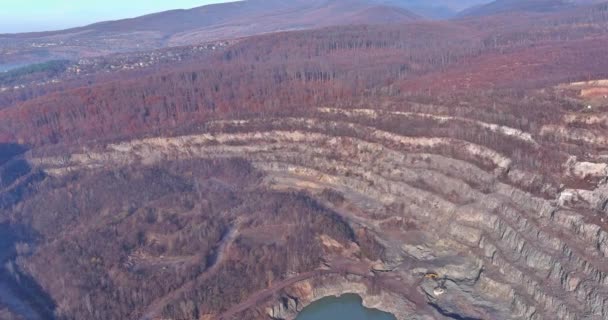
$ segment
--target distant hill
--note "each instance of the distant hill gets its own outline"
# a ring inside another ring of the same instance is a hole
[[[492,15],[511,12],[531,12],[540,13],[553,12],[567,9],[582,5],[587,5],[605,2],[605,0],[497,0],[484,5],[479,5],[462,11],[460,16],[479,16]]]
[[[233,38],[278,31],[308,29],[335,25],[401,23],[419,19],[419,16],[401,7],[382,4],[376,0],[248,0],[237,2],[209,5],[186,10],[172,10],[129,19],[101,22],[86,26],[59,31],[0,35],[0,50],[5,52],[0,56],[0,66],[38,62],[56,59],[71,59],[103,55],[111,53],[147,50],[179,45],[185,45],[221,39]]]
[[[466,9],[489,3],[492,0],[374,0],[387,5],[403,7],[417,14],[431,18],[440,19],[449,18],[455,16],[460,12]]]

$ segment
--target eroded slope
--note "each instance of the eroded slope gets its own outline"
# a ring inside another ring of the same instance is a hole
[[[323,253],[297,268],[290,265],[296,251],[285,253],[286,265],[274,272],[271,280],[242,296],[226,298],[223,290],[214,293],[231,302],[216,309],[199,294],[191,298],[201,282],[166,298],[167,308],[153,308],[154,314],[180,318],[205,315],[209,318],[290,318],[307,303],[326,295],[349,291],[364,295],[366,303],[392,312],[402,319],[420,318],[545,319],[602,319],[608,316],[608,237],[606,221],[608,194],[605,132],[593,126],[571,126],[572,118],[596,117],[591,114],[566,112],[550,121],[518,128],[490,122],[487,114],[481,119],[444,114],[441,107],[414,104],[400,109],[343,109],[323,108],[295,117],[212,121],[188,135],[148,138],[108,144],[61,155],[52,150],[30,154],[29,162],[58,179],[116,168],[154,167],[165,162],[241,158],[262,174],[253,185],[245,179],[237,187],[304,193],[350,224],[351,236],[317,232],[306,223],[297,228],[317,246],[311,255]],[[293,225],[281,222],[239,232],[234,243],[246,246],[257,241],[272,242]],[[138,253],[128,258],[145,265],[147,255]],[[243,207],[255,212],[256,205],[249,203]],[[593,132],[593,141],[580,132]],[[219,271],[229,268],[230,264],[217,267]],[[436,272],[437,278],[424,276]]]

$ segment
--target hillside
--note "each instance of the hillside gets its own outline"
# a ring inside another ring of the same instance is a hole
[[[112,53],[138,51],[242,37],[250,35],[287,30],[311,29],[326,26],[337,25],[390,23],[402,23],[418,19],[418,16],[398,7],[381,6],[374,1],[366,0],[249,0],[236,2],[210,5],[186,10],[173,10],[130,19],[103,22],[77,28],[50,32],[0,35],[0,66],[28,63],[60,59],[75,59],[103,55]]]
[[[491,2],[491,0],[435,0],[431,1],[425,0],[374,0],[379,3],[402,7],[425,17],[436,19],[442,19],[454,17],[460,12],[466,9]]]
[[[0,317],[69,320],[91,319],[252,320],[294,319],[304,307],[324,297],[355,292],[368,305],[394,314],[397,319],[608,320],[608,58],[608,4],[529,14],[504,13],[443,21],[420,20],[408,11],[388,6],[329,1],[291,18],[292,25],[315,24],[314,29],[280,31],[194,45],[108,55],[71,64],[62,60],[8,72],[0,91],[0,236]],[[173,42],[199,38],[187,21],[170,32]],[[265,16],[265,25],[276,24],[291,13]],[[132,29],[153,30],[155,17],[150,23]]]
[[[606,2],[602,0],[497,0],[490,3],[476,6],[462,11],[459,15],[463,17],[495,15],[503,13],[515,13],[519,12],[538,13],[554,12],[559,11],[572,10],[578,6],[582,6],[596,4]]]

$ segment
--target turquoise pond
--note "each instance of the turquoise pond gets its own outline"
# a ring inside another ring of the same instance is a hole
[[[350,294],[346,294],[339,297],[329,297],[321,299],[304,308],[301,313],[297,316],[296,320],[393,320],[397,319],[391,314],[374,309],[368,309],[362,306],[362,299],[358,295]]]

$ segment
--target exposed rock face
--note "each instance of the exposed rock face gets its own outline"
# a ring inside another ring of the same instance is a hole
[[[323,298],[333,296],[340,296],[344,294],[357,294],[363,298],[363,305],[367,308],[379,309],[394,314],[400,319],[432,319],[432,317],[416,315],[416,307],[409,301],[392,293],[382,291],[376,293],[370,292],[369,288],[363,283],[361,278],[356,276],[329,276],[311,281],[304,281],[285,289],[285,293],[279,300],[279,302],[267,308],[268,315],[273,319],[293,320],[302,309],[314,302]]]
[[[270,299],[263,313],[273,319],[290,319],[308,303],[326,296],[355,292],[363,297],[365,305],[392,312],[400,319],[464,318],[470,319],[607,319],[608,315],[608,214],[608,164],[594,153],[579,161],[564,152],[556,153],[549,164],[554,170],[526,161],[547,153],[560,143],[583,142],[599,150],[608,146],[606,131],[567,127],[568,121],[544,126],[532,132],[483,121],[428,113],[358,110],[321,109],[307,117],[212,122],[206,125],[203,132],[184,136],[150,138],[107,145],[101,148],[84,149],[65,156],[29,155],[29,161],[49,174],[60,176],[73,171],[138,164],[148,165],[167,160],[206,158],[245,158],[265,174],[264,186],[278,190],[304,190],[337,211],[352,224],[369,230],[384,250],[380,264],[370,276],[341,277],[334,275],[325,278],[302,281],[286,287],[278,301]],[[408,134],[409,123],[415,126],[424,123],[429,135]],[[338,193],[344,201],[326,201],[323,195],[328,190]],[[469,133],[445,132],[442,126],[463,126]],[[334,254],[328,256],[328,264],[340,263]],[[560,142],[548,139],[548,135],[560,137]],[[391,120],[400,124],[390,127]]]

